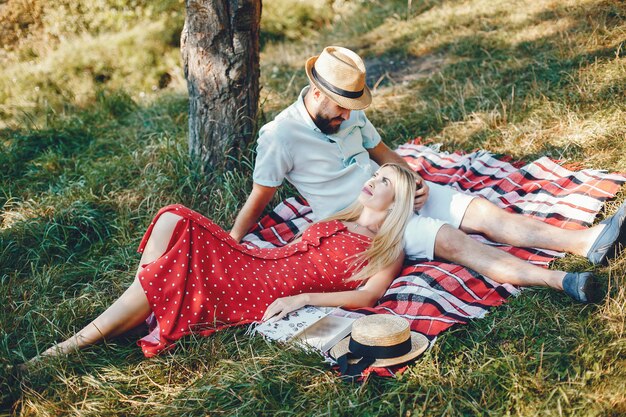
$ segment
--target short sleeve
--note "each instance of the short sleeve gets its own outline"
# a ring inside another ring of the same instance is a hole
[[[365,124],[361,130],[363,141],[363,146],[367,149],[371,149],[377,146],[381,141],[381,137],[380,135],[372,124],[367,118],[364,113],[363,116],[365,120]]]
[[[293,168],[293,159],[290,154],[285,138],[283,138],[271,129],[263,129],[260,134],[257,144],[257,152],[253,177],[253,181],[258,184],[269,187],[276,187],[281,185],[286,175]]]

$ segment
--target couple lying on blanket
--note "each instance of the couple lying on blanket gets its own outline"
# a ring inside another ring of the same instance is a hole
[[[146,356],[152,356],[172,346],[175,341],[188,334],[210,335],[221,328],[278,318],[305,305],[357,308],[373,306],[385,292],[402,267],[404,256],[403,242],[407,226],[412,219],[417,175],[407,167],[397,164],[386,164],[379,168],[360,191],[357,200],[347,208],[321,221],[311,224],[299,238],[280,248],[252,248],[239,244],[225,231],[205,217],[183,206],[173,205],[161,209],[151,224],[140,246],[143,253],[135,281],[105,312],[69,339],[48,349],[42,356],[67,353],[129,331],[154,314],[158,328],[139,342]],[[481,244],[449,225],[443,225],[440,230],[457,241],[438,246],[449,252],[470,250],[478,259],[463,255],[467,265],[497,281],[525,285],[542,285],[562,289],[576,301],[593,302],[592,274],[568,273],[541,268],[495,248]],[[569,231],[543,224],[535,226],[553,228],[553,233],[589,234],[592,229],[601,241],[618,234],[614,220],[587,230]]]
[[[401,269],[404,256],[431,259],[438,257],[463,265],[495,281],[522,286],[547,286],[563,291],[579,303],[596,302],[600,293],[594,273],[569,273],[541,268],[500,250],[477,242],[465,233],[481,233],[489,239],[519,247],[536,247],[585,255],[595,265],[614,255],[624,233],[625,205],[615,215],[596,226],[581,230],[568,230],[503,210],[489,201],[454,191],[449,187],[428,183],[408,168],[407,163],[384,144],[362,110],[371,103],[371,95],[365,83],[365,67],[356,53],[341,47],[327,47],[319,56],[308,59],[305,68],[311,84],[302,91],[297,101],[260,130],[255,167],[253,189],[229,234],[196,212],[182,206],[167,206],[158,213],[140,245],[142,256],[135,281],[117,301],[77,334],[43,352],[43,356],[70,352],[135,328],[151,315],[157,327],[139,342],[146,356],[152,356],[168,348],[187,333],[209,335],[221,328],[280,317],[305,305],[357,308],[375,305]],[[318,219],[299,238],[280,248],[251,248],[238,243],[258,218],[285,177],[303,194]]]

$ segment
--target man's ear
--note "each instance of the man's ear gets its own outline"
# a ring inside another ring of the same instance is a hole
[[[312,95],[316,102],[320,102],[323,98],[324,97],[321,91],[315,85],[311,84],[311,91]]]

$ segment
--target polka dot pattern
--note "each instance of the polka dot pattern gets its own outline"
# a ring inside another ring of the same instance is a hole
[[[249,248],[234,241],[230,235],[210,220],[196,212],[181,205],[171,205],[160,210],[148,229],[139,247],[139,252],[143,251],[153,227],[160,215],[169,211],[182,217],[164,254],[152,263],[143,266],[139,279],[152,309],[155,326],[151,333],[138,342],[146,356],[150,357],[172,346],[175,341],[190,333],[207,336],[224,327],[246,324],[260,320],[267,306],[277,298],[307,292],[331,292],[355,289],[359,282],[345,282],[355,271],[350,264],[354,258],[347,258],[365,250],[371,242],[369,238],[348,231],[341,221],[317,223],[304,232],[301,242],[278,248]]]

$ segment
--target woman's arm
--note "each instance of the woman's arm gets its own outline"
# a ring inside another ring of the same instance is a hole
[[[384,294],[393,280],[396,278],[402,267],[404,257],[404,253],[400,253],[402,254],[390,265],[369,278],[364,285],[357,290],[322,293],[304,293],[293,296],[279,298],[269,305],[262,319],[262,322],[274,317],[278,320],[284,317],[290,312],[298,309],[306,305],[334,307],[356,308],[373,306]]]

